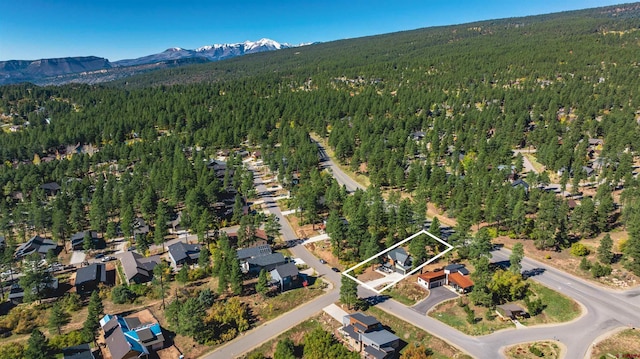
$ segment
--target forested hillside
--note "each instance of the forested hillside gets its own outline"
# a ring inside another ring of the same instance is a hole
[[[4,200],[0,204],[1,232],[14,232],[20,222],[51,231],[56,205],[40,206],[44,198],[38,186],[53,181],[63,184],[67,198],[59,207],[60,217],[71,217],[73,206],[92,209],[95,185],[111,187],[106,222],[95,221],[101,229],[122,216],[124,203],[137,213],[154,213],[156,207],[145,208],[145,198],[164,200],[172,207],[189,207],[186,218],[199,219],[212,211],[210,207],[222,194],[224,186],[209,176],[204,165],[220,149],[260,145],[267,164],[289,183],[296,171],[302,184],[292,190],[308,219],[315,221],[330,208],[321,198],[330,181],[313,180],[318,155],[308,133],[326,136],[337,157],[354,170],[367,174],[374,187],[399,189],[435,204],[458,220],[459,239],[475,224],[496,222],[515,236],[533,239],[539,248],[564,248],[577,238],[609,230],[616,222],[612,192],[622,184],[623,217],[629,231],[628,267],[640,274],[639,184],[633,175],[640,137],[639,54],[640,3],[614,7],[534,17],[490,21],[347,40],[249,56],[234,60],[157,72],[104,86],[71,85],[59,87],[39,87],[28,84],[1,87],[0,111],[5,124],[0,139],[0,183]],[[370,226],[361,217],[369,203],[357,196],[349,207],[333,209],[360,227],[346,232],[344,240],[369,232],[375,243],[400,238],[403,221]],[[563,198],[532,188],[556,180],[564,189],[576,195],[587,182],[599,188],[593,201],[579,204],[580,220]],[[527,186],[514,186],[508,177],[522,168],[521,156],[513,156],[513,149],[536,149],[536,158],[548,170],[526,178]],[[59,158],[60,148],[74,144],[92,145],[98,152]],[[344,251],[350,261],[362,259],[363,254]],[[15,198],[19,191],[25,201]]]

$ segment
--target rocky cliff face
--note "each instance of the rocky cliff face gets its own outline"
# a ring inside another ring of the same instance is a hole
[[[114,66],[106,59],[92,56],[90,57],[76,57],[34,60],[33,61],[25,60],[13,60],[0,62],[0,84],[23,82],[38,82],[38,80],[47,77],[51,77],[62,76],[75,73],[89,72],[110,69]]]

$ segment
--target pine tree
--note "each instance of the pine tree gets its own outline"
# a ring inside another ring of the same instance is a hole
[[[611,264],[613,257],[612,249],[613,245],[613,241],[608,233],[601,239],[597,252],[598,258],[602,263],[607,264]]]
[[[40,330],[36,328],[32,332],[27,342],[27,345],[23,354],[25,359],[50,359],[50,349],[48,344],[48,340]]]
[[[51,309],[48,320],[49,328],[56,329],[59,335],[61,334],[61,327],[69,322],[69,316],[62,307],[61,302],[57,301],[59,302],[55,302]]]
[[[256,292],[260,294],[264,297],[265,297],[269,289],[268,286],[268,279],[267,272],[263,269],[261,269],[259,273],[258,279],[256,285]]]
[[[183,265],[176,275],[176,280],[183,285],[187,283],[189,279],[189,271],[187,266],[185,265]]]
[[[84,336],[87,341],[94,339],[95,332],[99,327],[99,321],[102,316],[104,311],[104,307],[98,291],[99,290],[94,290],[91,295],[88,305],[88,313],[82,329]]]
[[[343,275],[341,279],[340,297],[340,301],[348,306],[349,309],[352,309],[353,306],[357,304],[358,300],[357,286],[358,286],[357,282],[348,277]]]
[[[520,274],[522,267],[521,262],[524,257],[524,249],[522,243],[519,242],[515,244],[512,249],[512,252],[509,258],[510,264],[509,270],[515,273]]]

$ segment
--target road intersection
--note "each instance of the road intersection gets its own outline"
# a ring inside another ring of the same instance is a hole
[[[359,297],[364,298],[376,298],[375,302],[377,307],[444,340],[472,356],[478,358],[503,357],[502,351],[508,346],[520,343],[547,340],[559,340],[566,349],[564,358],[575,359],[587,357],[592,346],[598,338],[619,328],[640,327],[640,288],[623,291],[616,291],[601,287],[529,258],[524,258],[522,262],[523,271],[538,272],[531,279],[566,295],[579,303],[583,310],[582,316],[568,323],[503,330],[484,336],[469,336],[435,319],[423,314],[394,300],[386,298],[359,286]],[[230,358],[240,356],[319,312],[326,306],[337,301],[339,296],[340,274],[332,271],[299,243],[290,249],[294,256],[300,258],[316,271],[318,275],[333,284],[326,294],[248,332],[205,356],[203,358]],[[298,238],[273,199],[267,196],[264,202],[269,211],[277,216],[282,224],[282,233],[284,240],[297,240]],[[323,160],[325,166],[329,167],[339,183],[346,186],[350,192],[363,187],[346,175],[328,157]],[[508,261],[510,252],[505,249],[499,249],[492,252],[494,262]],[[266,193],[260,178],[256,178],[256,182],[258,193]],[[431,303],[420,310],[424,312],[437,303]],[[344,182],[341,178],[349,179]]]

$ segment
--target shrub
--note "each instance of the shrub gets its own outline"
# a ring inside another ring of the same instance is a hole
[[[579,268],[583,270],[588,271],[591,269],[591,262],[586,259],[588,258],[584,257],[583,257],[579,265]]]
[[[529,351],[534,355],[538,357],[543,357],[544,355],[544,353],[538,348],[534,345],[532,345],[529,347]]]
[[[135,293],[137,297],[140,297],[145,296],[149,293],[151,289],[150,286],[145,285],[141,284],[133,284],[128,287],[129,289]]]
[[[62,301],[62,305],[65,311],[72,313],[78,310],[82,307],[82,303],[80,297],[77,293],[67,293],[63,296]]]
[[[46,324],[47,316],[40,310],[31,306],[19,306],[10,310],[10,311],[0,322],[0,326],[7,328],[16,334],[27,334],[31,333],[33,329]]]
[[[0,359],[9,359],[22,358],[25,349],[24,344],[16,342],[11,342],[0,346]]]
[[[188,281],[190,282],[206,278],[208,274],[206,268],[198,267],[200,268],[195,268],[189,271],[188,274]]]
[[[573,243],[571,247],[570,252],[573,256],[583,257],[589,254],[591,252],[590,251],[586,246],[581,243]]]
[[[113,288],[111,293],[112,301],[116,304],[120,304],[131,303],[136,299],[137,295],[131,290],[126,286],[120,285]]]
[[[605,265],[601,265],[601,264],[597,262],[591,267],[591,272],[594,278],[597,278],[611,274],[612,270],[611,266]]]
[[[469,324],[475,324],[476,321],[475,316],[475,312],[468,306],[464,306],[463,308],[466,314],[466,319]]]
[[[79,345],[85,342],[85,339],[81,331],[77,330],[65,334],[53,336],[49,341],[49,345],[53,348],[59,351],[67,347]]]
[[[535,316],[539,314],[543,311],[545,306],[541,298],[530,300],[529,297],[525,297],[524,301],[526,306],[527,306],[527,311],[530,316]]]

